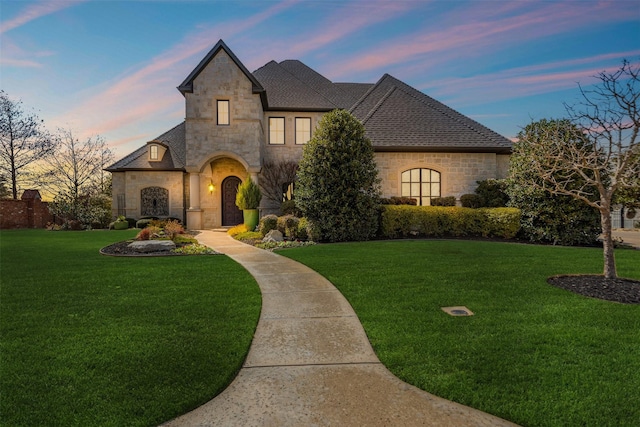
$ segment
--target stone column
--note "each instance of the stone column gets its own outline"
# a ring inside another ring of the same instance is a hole
[[[187,225],[189,229],[197,230],[202,228],[202,211],[200,208],[200,173],[191,172],[189,175],[190,189],[189,208],[187,212]]]
[[[190,181],[190,203],[189,210],[200,210],[200,173],[189,173]]]

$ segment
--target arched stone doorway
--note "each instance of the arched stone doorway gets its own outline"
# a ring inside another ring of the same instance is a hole
[[[243,216],[242,211],[238,209],[235,203],[238,186],[241,182],[240,178],[233,176],[229,176],[223,180],[222,185],[221,198],[222,196],[222,226],[234,226],[243,223]]]

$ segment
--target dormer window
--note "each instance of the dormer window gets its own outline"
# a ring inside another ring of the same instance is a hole
[[[159,159],[158,150],[158,146],[156,145],[150,145],[149,152],[149,159],[152,161],[156,161]]]

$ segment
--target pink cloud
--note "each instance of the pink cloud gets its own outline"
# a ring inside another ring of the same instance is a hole
[[[568,89],[577,89],[577,83],[590,84],[601,71],[617,69],[621,64],[622,58],[640,54],[640,50],[606,54],[564,61],[560,61],[515,68],[493,73],[466,78],[450,78],[432,81],[427,84],[416,86],[420,89],[432,89],[437,96],[447,98],[449,102],[453,101],[456,105],[473,103],[479,100],[490,99],[494,101],[517,98]]]
[[[82,129],[84,135],[106,134],[134,126],[151,117],[155,119],[159,116],[179,117],[178,111],[183,118],[184,105],[181,96],[175,88],[219,38],[222,33],[226,38],[244,32],[293,5],[297,1],[287,0],[274,5],[245,19],[227,22],[210,27],[205,27],[189,34],[169,49],[153,58],[150,62],[139,69],[95,89],[96,93],[83,101],[79,102],[77,107],[53,119],[54,123],[72,124]],[[166,125],[171,126],[176,123],[171,122]]]
[[[44,16],[54,13],[58,11],[72,6],[85,0],[75,0],[71,1],[63,0],[57,1],[46,1],[28,5],[19,15],[9,20],[0,23],[0,34],[4,33],[11,30],[19,27],[29,22]]]
[[[494,52],[502,46],[514,45],[528,40],[545,37],[580,27],[586,27],[601,20],[617,21],[628,20],[635,12],[633,2],[624,2],[613,5],[608,2],[600,3],[585,2],[576,7],[576,3],[542,3],[543,7],[529,8],[534,3],[526,2],[514,2],[495,6],[494,2],[475,2],[472,7],[457,10],[442,17],[440,28],[425,28],[416,33],[375,46],[369,51],[346,60],[331,65],[333,76],[344,76],[355,73],[382,68],[388,69],[391,65],[424,59],[431,64],[452,59],[454,51],[456,56],[464,55],[481,56],[486,48]],[[460,26],[459,22],[470,22]]]

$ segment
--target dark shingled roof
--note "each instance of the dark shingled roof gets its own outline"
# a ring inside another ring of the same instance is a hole
[[[132,170],[184,170],[185,166],[186,149],[185,144],[185,123],[183,122],[170,130],[159,136],[142,147],[105,169],[106,171],[113,172]],[[148,160],[148,145],[153,142],[159,143],[168,148],[161,161],[156,161],[152,162]]]
[[[221,39],[178,88],[183,94],[192,90],[193,81],[220,50],[224,50],[252,82],[254,93],[259,93],[265,111],[313,111],[322,112],[340,108],[349,110],[364,124],[366,132],[376,151],[418,151],[511,153],[511,141],[473,120],[391,76],[386,73],[376,84],[360,83],[334,83],[298,60],[272,61],[250,74]],[[184,122],[153,140],[166,146],[167,150],[161,162],[148,162],[147,144],[106,169],[111,172],[129,170],[185,170],[185,126]]]
[[[445,151],[510,153],[512,145],[511,141],[464,115],[452,109],[386,73],[350,110],[365,125],[366,133],[377,151]]]

